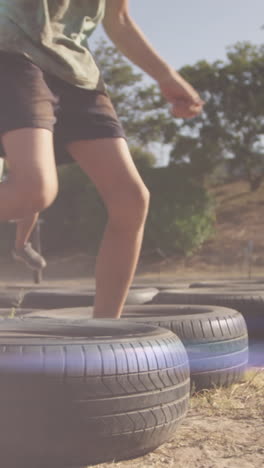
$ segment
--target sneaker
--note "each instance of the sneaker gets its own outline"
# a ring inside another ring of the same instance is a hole
[[[31,243],[26,243],[24,247],[21,249],[14,249],[12,252],[12,256],[15,260],[23,262],[30,268],[34,270],[40,270],[46,267],[47,264],[44,258],[36,251],[32,248]]]

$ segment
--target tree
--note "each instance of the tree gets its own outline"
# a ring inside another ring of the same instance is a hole
[[[176,254],[184,256],[188,256],[198,249],[203,243],[207,239],[213,234],[215,217],[214,214],[214,207],[211,198],[203,186],[192,176],[187,167],[182,168],[170,167],[161,167],[145,171],[143,175],[144,180],[151,193],[150,209],[145,230],[144,247],[148,250],[160,250],[169,256]]]
[[[230,169],[235,170],[240,169],[245,178],[249,181],[252,190],[256,189],[263,178],[264,174],[264,147],[262,141],[264,134],[264,98],[263,94],[264,80],[264,46],[254,46],[248,43],[239,43],[229,49],[227,56],[228,60],[222,79],[223,86],[226,91],[223,97],[223,105],[228,122],[228,126],[226,143],[227,149],[233,156],[230,162]]]
[[[106,41],[102,40],[98,43],[94,53],[94,55],[103,75],[105,82],[107,86],[107,90],[110,96],[114,106],[121,121],[126,128],[126,132],[130,132],[130,123],[137,113],[139,108],[137,101],[137,93],[138,86],[142,87],[142,76],[140,73],[136,73],[132,67],[119,51],[115,47],[110,45]]]
[[[206,103],[203,113],[191,121],[182,122],[179,132],[172,141],[170,164],[190,164],[195,172],[202,177],[213,172],[218,165],[225,162],[229,170],[233,173],[237,172],[242,176],[247,179],[252,190],[256,188],[262,179],[264,172],[264,149],[263,145],[264,125],[263,113],[264,107],[264,46],[255,46],[249,43],[238,43],[228,49],[226,63],[218,61],[212,64],[202,61],[193,66],[184,67],[181,72],[193,85],[200,92]]]
[[[137,146],[131,146],[130,149],[131,154],[133,158],[134,162],[140,172],[146,169],[151,168],[155,166],[156,160],[155,156],[153,153],[142,148]]]

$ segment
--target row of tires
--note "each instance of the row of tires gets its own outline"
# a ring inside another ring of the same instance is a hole
[[[228,385],[242,380],[248,361],[248,330],[251,339],[260,333],[263,317],[263,296],[253,291],[208,291],[204,288],[185,290],[142,288],[130,291],[122,319],[118,321],[92,320],[92,309],[86,306],[93,304],[94,292],[43,290],[28,291],[19,301],[20,309],[9,294],[0,295],[1,317],[9,316],[11,310],[21,317],[12,319],[4,318],[0,323],[0,391],[1,431],[0,444],[1,456],[7,468],[22,467],[72,467],[139,456],[154,449],[174,435],[179,424],[187,413],[191,389],[201,389],[219,385]]]
[[[256,280],[253,282],[208,282],[192,283],[189,288],[180,289],[167,285],[152,288],[138,287],[131,289],[125,305],[162,304],[186,304],[223,306],[238,310],[244,317],[248,326],[249,337],[262,336],[264,320],[264,294],[262,286],[263,280]],[[9,292],[0,292],[0,307],[8,307],[12,306],[16,308],[51,309],[59,308],[82,307],[92,306],[94,299],[94,291],[80,290],[75,291],[69,290],[43,289],[30,290],[23,293]]]
[[[181,289],[166,288],[166,286],[157,288],[135,288],[130,291],[125,305],[162,304],[178,305],[180,304],[221,306],[234,309],[240,312],[243,316],[247,324],[249,338],[263,337],[264,313],[264,294],[261,290],[262,285],[261,280],[251,283],[239,283],[233,282],[228,284],[224,282],[210,283],[192,283],[189,288]],[[4,307],[8,308],[11,306],[23,310],[28,308],[37,309],[52,309],[93,306],[94,297],[94,291],[79,290],[75,291],[69,290],[42,289],[36,290],[26,291],[21,298],[21,294],[7,292],[0,294],[0,307]]]
[[[92,304],[94,292],[33,291],[26,293],[21,303],[23,308],[15,310],[22,317],[11,319],[4,318],[0,323],[0,392],[1,430],[0,447],[5,466],[16,467],[19,452],[19,466],[56,467],[77,466],[138,456],[155,448],[172,436],[187,411],[191,388],[200,389],[218,385],[227,385],[242,380],[248,357],[248,342],[247,323],[251,324],[250,313],[243,315],[237,310],[226,307],[191,304],[190,295],[187,291],[144,289],[131,291],[129,301],[137,305],[127,305],[120,321],[91,320],[91,310],[87,310],[87,297]],[[30,312],[24,306],[46,310]],[[1,312],[2,316],[8,315],[9,307]],[[189,300],[181,303],[184,294]],[[4,299],[7,307],[7,295]]]
[[[166,305],[154,305],[125,306],[121,321],[127,321],[140,323],[168,329],[178,336],[185,347],[189,360],[192,389],[198,390],[220,385],[228,385],[238,381],[242,378],[248,361],[248,335],[245,320],[240,313],[232,309],[214,306]],[[92,318],[92,307],[70,308],[39,311],[31,313],[27,311],[27,317],[70,320],[79,323],[85,324],[85,320]]]

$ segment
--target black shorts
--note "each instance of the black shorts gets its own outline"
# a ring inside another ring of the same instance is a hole
[[[0,136],[9,131],[22,128],[43,128],[54,132],[54,145],[57,164],[71,162],[72,161],[65,147],[68,143],[79,140],[89,140],[120,137],[125,138],[125,133],[108,96],[105,92],[83,89],[72,85],[54,76],[47,74],[25,57],[21,55],[0,52]],[[0,156],[4,156],[5,152],[1,143],[0,148]]]

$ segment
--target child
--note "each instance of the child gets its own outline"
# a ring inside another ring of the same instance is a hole
[[[108,219],[96,264],[96,292],[94,318],[119,318],[135,271],[141,247],[149,200],[149,194],[131,158],[124,132],[109,98],[100,72],[86,41],[101,21],[106,33],[120,51],[156,81],[163,95],[172,106],[172,113],[175,117],[192,118],[201,112],[203,103],[195,90],[169,65],[154,50],[129,14],[128,0],[4,0],[0,0],[0,133],[10,169],[10,177],[5,184],[0,184],[0,220],[18,219],[43,210],[51,204],[56,196],[58,188],[56,167],[58,151],[53,149],[64,148],[94,183],[107,209]],[[165,21],[166,6],[161,6],[162,20]],[[183,41],[179,41],[177,46],[182,47]]]

